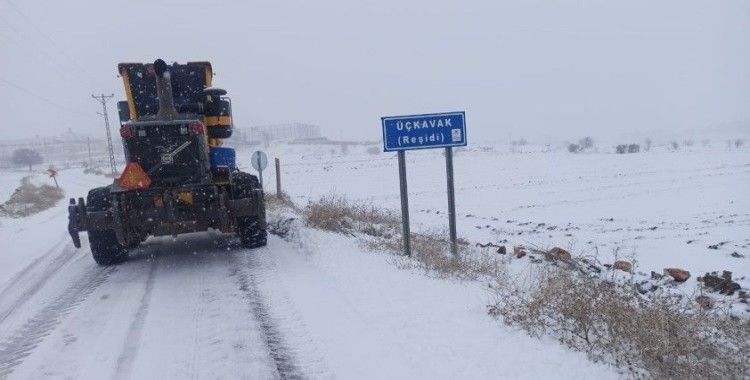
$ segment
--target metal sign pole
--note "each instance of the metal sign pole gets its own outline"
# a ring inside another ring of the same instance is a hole
[[[276,188],[277,196],[280,200],[282,196],[281,184],[280,169],[280,162],[279,158],[275,158],[276,181]]]
[[[465,111],[442,113],[381,117],[384,152],[398,151],[399,174],[401,197],[404,249],[407,256],[411,255],[405,157],[405,151],[414,149],[445,148],[448,196],[450,237],[451,251],[454,256],[458,255],[456,224],[452,146],[467,146],[466,135]]]
[[[262,166],[262,162],[261,157],[259,154],[257,157],[257,161],[259,176],[259,180],[261,188],[262,190],[264,187],[263,183]]]
[[[400,192],[402,215],[402,231],[405,256],[411,256],[410,237],[409,217],[408,202],[407,181],[406,173],[405,152],[401,149],[398,153],[398,164],[399,172]]]
[[[449,227],[451,251],[454,255],[458,255],[456,223],[455,202],[454,177],[452,147],[446,147],[445,150],[446,165],[447,181],[448,207],[449,221]]]

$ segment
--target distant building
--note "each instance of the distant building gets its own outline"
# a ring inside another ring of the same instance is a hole
[[[302,123],[290,123],[286,124],[281,124],[254,126],[250,128],[249,134],[248,138],[252,141],[267,143],[273,141],[291,141],[305,139],[316,139],[322,137],[321,134],[320,126]]]

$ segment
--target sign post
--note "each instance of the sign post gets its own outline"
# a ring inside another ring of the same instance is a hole
[[[410,226],[408,200],[407,179],[406,173],[405,152],[402,150],[397,152],[398,158],[399,177],[400,189],[400,195],[402,214],[402,232],[404,251],[406,256],[411,256],[410,237]]]
[[[275,158],[275,162],[276,182],[276,186],[277,198],[281,199],[282,197],[281,181],[280,172],[280,162],[279,158]]]
[[[385,117],[381,118],[383,132],[384,152],[398,151],[399,180],[400,184],[404,246],[406,256],[411,256],[410,241],[408,199],[406,175],[405,150],[440,148],[445,148],[447,182],[449,225],[451,251],[454,255],[458,254],[456,226],[454,180],[452,146],[467,146],[465,116],[464,112],[444,113]]]
[[[267,158],[266,154],[262,151],[257,151],[253,153],[251,159],[251,163],[254,169],[258,171],[259,175],[259,179],[261,190],[263,187],[263,179],[262,172],[267,166]]]
[[[454,180],[452,147],[446,147],[445,149],[447,184],[448,207],[449,221],[449,233],[451,245],[451,251],[454,256],[458,254],[456,224]]]
[[[59,185],[56,178],[58,174],[57,170],[56,170],[52,167],[50,167],[47,171],[48,174],[50,178],[52,178],[57,188],[59,188]]]

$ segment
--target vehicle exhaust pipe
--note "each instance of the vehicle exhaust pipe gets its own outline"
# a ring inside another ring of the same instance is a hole
[[[158,59],[154,62],[153,66],[156,77],[157,94],[159,103],[159,109],[156,118],[163,120],[172,120],[176,119],[178,114],[174,105],[174,100],[172,90],[170,74],[168,70],[168,65],[162,59]]]

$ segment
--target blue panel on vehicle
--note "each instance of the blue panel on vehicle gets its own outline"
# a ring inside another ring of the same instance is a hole
[[[232,170],[236,169],[235,168],[235,150],[231,148],[219,147],[214,147],[210,149],[211,167],[213,168],[222,167],[228,167]]]

